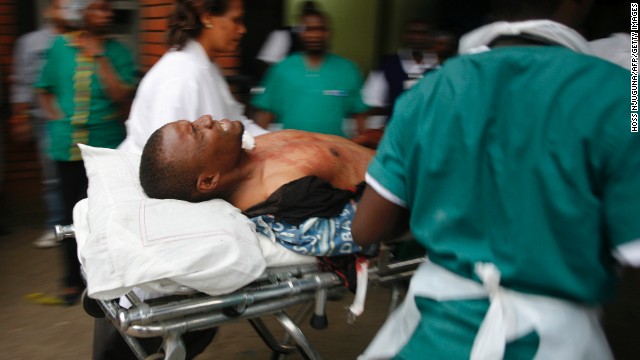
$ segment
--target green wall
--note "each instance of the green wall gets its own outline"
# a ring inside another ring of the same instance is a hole
[[[359,65],[364,75],[371,69],[377,52],[376,27],[379,5],[380,1],[376,0],[317,0],[320,9],[328,14],[331,21],[332,31],[331,48],[332,52],[350,59]],[[288,25],[297,23],[297,17],[303,0],[286,0],[285,5],[285,18]]]

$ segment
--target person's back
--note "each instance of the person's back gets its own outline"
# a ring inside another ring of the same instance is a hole
[[[603,243],[601,213],[614,199],[601,198],[606,192],[606,176],[623,177],[627,169],[616,168],[618,157],[639,141],[628,131],[628,118],[619,100],[629,96],[624,87],[628,80],[628,73],[603,61],[559,47],[522,46],[497,48],[485,53],[451,59],[442,71],[434,74],[405,97],[400,104],[420,104],[402,113],[404,128],[394,127],[390,135],[404,140],[407,147],[421,146],[424,150],[411,161],[414,166],[407,181],[414,183],[419,181],[429,185],[412,189],[407,195],[407,205],[426,219],[413,227],[417,234],[428,232],[429,236],[419,236],[420,241],[427,246],[431,260],[465,277],[472,277],[475,262],[492,262],[501,269],[503,285],[516,290],[555,296],[590,304],[602,301],[611,291],[612,268],[598,256],[600,249],[610,245]],[[421,103],[418,99],[434,85],[438,86],[438,96]],[[406,119],[412,119],[413,126],[406,126]],[[464,250],[465,256],[450,256]],[[592,275],[583,277],[586,270]]]
[[[406,300],[363,355],[362,359],[384,356],[415,359],[421,354],[433,354],[437,358],[524,358],[611,359],[611,354],[598,320],[598,305],[614,295],[618,265],[640,266],[635,248],[640,240],[640,225],[635,214],[640,210],[640,189],[636,178],[640,165],[640,138],[630,131],[628,83],[629,71],[588,55],[588,43],[577,32],[557,21],[586,11],[588,2],[566,1],[549,2],[498,2],[523,12],[475,30],[461,38],[461,56],[447,60],[441,69],[428,74],[420,83],[400,97],[394,117],[367,172],[367,188],[351,228],[357,244],[365,245],[406,228],[405,217],[409,217],[410,230],[425,248],[429,259],[414,274]],[[378,226],[381,214],[391,220]]]

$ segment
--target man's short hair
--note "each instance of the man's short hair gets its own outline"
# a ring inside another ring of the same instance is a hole
[[[547,19],[551,17],[563,0],[491,0],[492,15],[499,20],[513,21],[535,19]]]
[[[194,198],[193,191],[197,182],[198,168],[189,169],[181,159],[169,158],[163,146],[163,134],[162,129],[157,129],[151,136],[145,145],[142,153],[140,165],[140,182],[143,189],[149,198],[164,199],[175,199],[193,202],[198,201]]]

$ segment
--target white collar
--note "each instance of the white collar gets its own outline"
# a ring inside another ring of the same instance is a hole
[[[473,53],[488,49],[487,47],[493,40],[502,35],[512,35],[527,34],[536,36],[553,42],[566,47],[574,51],[587,54],[591,53],[589,44],[578,32],[562,24],[549,20],[528,20],[530,21],[512,22],[496,22],[483,26],[468,33],[462,36],[460,40],[459,53]]]
[[[190,39],[180,51],[190,54],[192,54],[197,61],[201,66],[209,67],[213,64],[207,55],[204,49],[200,43],[196,40]]]

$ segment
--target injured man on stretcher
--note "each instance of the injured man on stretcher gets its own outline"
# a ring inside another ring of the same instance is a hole
[[[367,256],[376,254],[379,246],[361,247],[352,242],[351,223],[368,163],[374,152],[340,137],[297,131],[281,131],[250,138],[244,134],[242,123],[228,120],[213,121],[210,116],[204,116],[192,122],[184,120],[170,123],[159,129],[150,137],[141,156],[118,150],[80,146],[89,182],[88,199],[79,202],[73,213],[78,253],[86,279],[88,295],[96,299],[115,299],[132,290],[142,290],[144,298],[160,296],[185,287],[211,295],[224,294],[238,289],[259,277],[267,267],[287,266],[302,260],[314,262],[316,256],[333,270],[334,261],[340,263],[341,255],[361,254]],[[350,288],[355,283],[346,281]]]
[[[238,208],[256,224],[257,230],[293,251],[307,255],[327,256],[357,253],[374,254],[375,248],[362,249],[352,241],[350,225],[356,206],[355,200],[364,185],[364,174],[374,152],[342,137],[291,130],[280,131],[257,136],[251,145],[243,144],[244,128],[240,121],[214,121],[208,114],[192,122],[185,120],[170,123],[157,130],[149,139],[143,150],[140,167],[140,181],[143,189],[150,198],[173,199],[196,202],[217,198],[227,201]]]
[[[85,274],[88,296],[102,301],[120,298],[120,306],[127,308],[132,305],[124,295],[133,292],[143,300],[171,294],[196,291],[213,296],[229,294],[258,279],[267,268],[312,263],[319,257],[323,269],[333,271],[353,292],[354,274],[339,273],[353,264],[353,254],[376,255],[379,246],[361,247],[352,242],[351,224],[367,166],[374,152],[341,137],[297,131],[281,131],[250,138],[244,133],[242,122],[225,120],[215,121],[208,115],[191,122],[184,120],[170,123],[159,129],[150,137],[141,156],[118,150],[80,146],[89,182],[88,198],[80,202],[74,210],[74,224],[79,257]],[[96,323],[96,338],[120,338],[107,321],[98,319]],[[352,311],[356,314],[362,311],[358,304]]]

